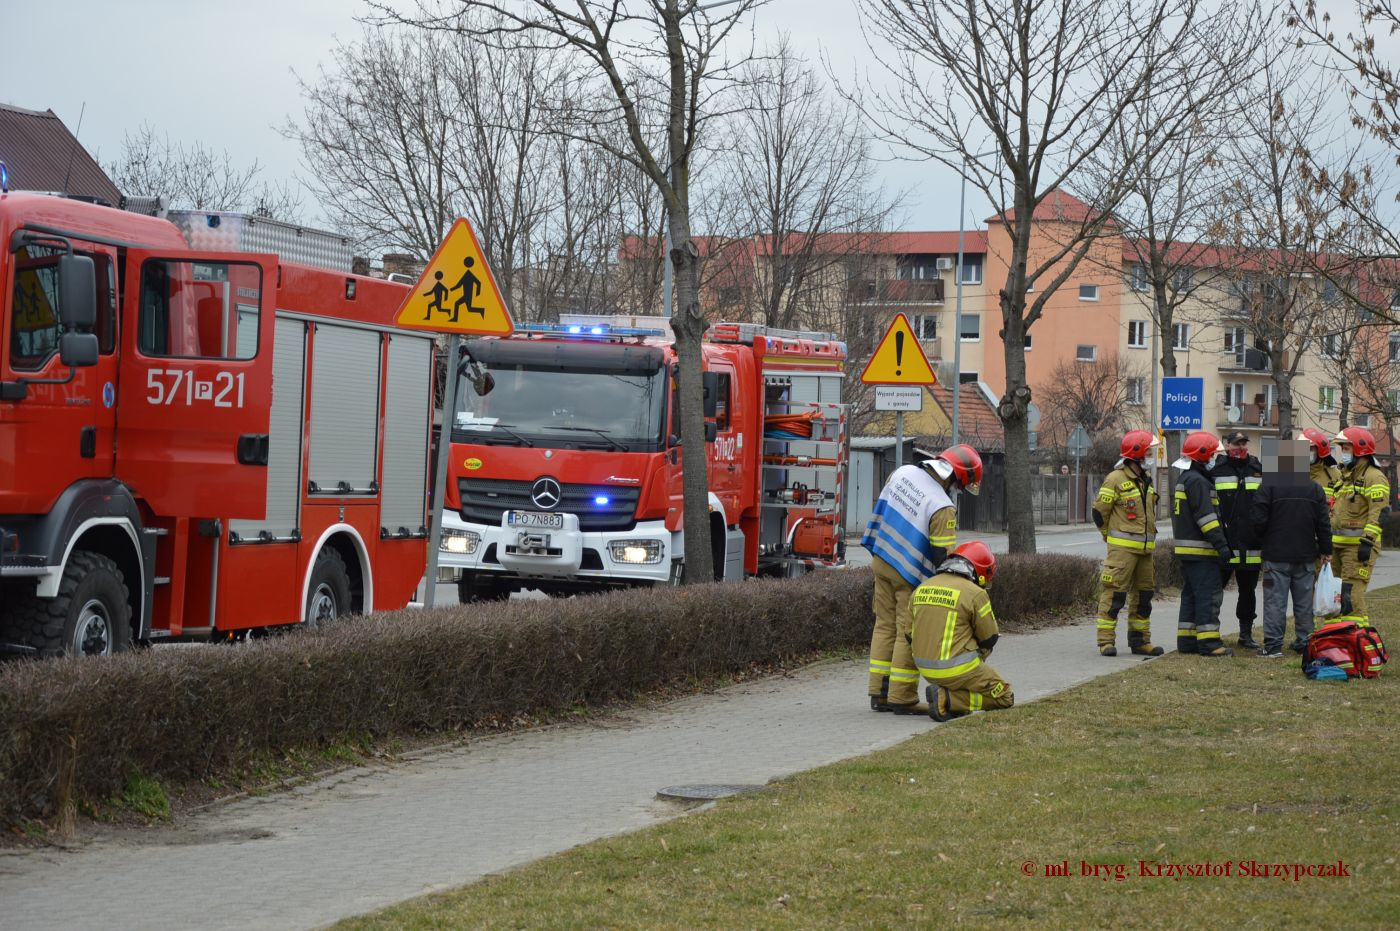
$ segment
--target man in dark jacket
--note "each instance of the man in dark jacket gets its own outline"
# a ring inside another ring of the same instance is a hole
[[[1243,649],[1256,649],[1260,646],[1252,637],[1253,624],[1257,616],[1256,589],[1260,578],[1261,554],[1250,520],[1251,504],[1260,486],[1263,467],[1262,462],[1248,451],[1249,437],[1241,431],[1236,431],[1225,437],[1226,453],[1210,470],[1220,506],[1220,514],[1233,556],[1220,566],[1222,591],[1233,575],[1237,583],[1238,595],[1236,612],[1239,628],[1238,646]],[[1219,623],[1220,601],[1214,607],[1214,619]]]
[[[1331,561],[1332,543],[1327,498],[1321,487],[1309,477],[1307,441],[1264,439],[1264,481],[1252,504],[1251,521],[1256,540],[1262,540],[1264,605],[1263,616],[1264,645],[1259,651],[1260,657],[1281,658],[1289,596],[1292,596],[1296,638],[1292,646],[1299,651],[1312,632],[1315,565],[1320,556],[1323,565]]]
[[[1183,441],[1181,458],[1172,465],[1181,473],[1174,493],[1172,519],[1175,556],[1180,565],[1184,582],[1181,594],[1177,638],[1178,652],[1214,657],[1234,656],[1232,651],[1220,639],[1218,616],[1213,613],[1219,602],[1221,585],[1220,566],[1229,560],[1231,552],[1219,519],[1219,504],[1209,473],[1209,467],[1219,448],[1219,440],[1211,433],[1197,432],[1188,435]]]

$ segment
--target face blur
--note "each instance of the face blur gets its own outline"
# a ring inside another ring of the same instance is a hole
[[[1303,484],[1309,480],[1309,464],[1311,444],[1304,440],[1281,440],[1270,437],[1264,439],[1262,445],[1263,485],[1292,485]]]

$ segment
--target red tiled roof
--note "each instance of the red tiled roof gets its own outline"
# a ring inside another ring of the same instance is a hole
[[[1033,210],[1032,220],[1037,221],[1076,223],[1083,223],[1094,215],[1094,211],[1082,200],[1066,192],[1057,189],[1047,193]],[[1015,219],[1015,209],[1009,209],[1003,213],[988,218],[987,223],[1000,222],[1003,216],[1007,222]],[[1106,225],[1116,226],[1115,221],[1110,218]]]
[[[994,408],[976,383],[965,383],[960,386],[958,423],[960,440],[967,442],[980,450],[984,449],[1001,450],[1004,446],[1003,426]],[[950,386],[939,384],[928,389],[941,410],[951,420],[953,394]]]
[[[819,254],[900,255],[915,254],[957,255],[959,231],[901,231],[880,233],[841,233],[819,234],[813,249]],[[693,237],[703,258],[729,250],[744,250],[748,258],[773,254],[773,242],[770,237],[759,235],[739,240],[725,237],[699,236]],[[648,254],[660,258],[660,243],[653,237],[626,236],[618,252],[621,259],[635,259]],[[987,250],[987,233],[982,230],[968,230],[963,233],[963,254],[984,254]],[[793,234],[786,246],[788,252],[795,252],[806,248],[805,234]]]
[[[120,204],[121,192],[62,122],[51,110],[40,112],[0,104],[0,160],[5,162],[9,172],[11,189],[65,193],[99,198],[113,205]]]

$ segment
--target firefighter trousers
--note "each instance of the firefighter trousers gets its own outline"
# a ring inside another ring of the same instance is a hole
[[[1218,604],[1221,588],[1219,559],[1179,558],[1183,580],[1178,621],[1177,648],[1180,653],[1210,653],[1224,646],[1219,635]]]
[[[973,711],[1007,709],[1014,705],[1014,695],[1010,684],[1000,676],[995,669],[984,662],[968,672],[944,679],[934,679],[928,680],[935,689],[940,687],[948,690],[948,710],[955,714],[965,714]],[[936,690],[931,699],[937,701]]]
[[[873,605],[875,621],[870,650],[868,692],[874,697],[883,693],[888,678],[888,702],[894,704],[911,704],[917,701],[918,672],[913,661],[909,637],[912,626],[910,601],[914,588],[894,568],[878,557],[872,557],[872,566],[875,578]]]
[[[1369,560],[1362,562],[1358,557],[1359,546],[1334,544],[1333,571],[1342,583],[1342,598],[1341,615],[1334,620],[1347,620],[1366,624],[1370,623],[1366,600],[1366,593],[1372,571],[1380,554],[1380,546],[1373,545]]]
[[[1152,597],[1155,589],[1155,580],[1152,552],[1138,551],[1110,544],[1101,572],[1101,592],[1098,605],[1097,630],[1097,642],[1100,649],[1115,644],[1118,616],[1125,603],[1129,606],[1127,625],[1129,646],[1140,649],[1150,648],[1150,621]]]

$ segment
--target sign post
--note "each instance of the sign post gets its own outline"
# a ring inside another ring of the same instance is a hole
[[[901,313],[896,315],[868,362],[861,376],[862,382],[879,386],[921,386],[937,384],[937,379],[905,316]],[[902,466],[903,446],[903,415],[905,410],[922,410],[922,387],[916,389],[917,406],[913,406],[912,396],[906,392],[890,393],[885,395],[887,407],[881,407],[881,389],[877,386],[875,410],[893,410],[896,414],[896,468]]]
[[[470,222],[458,217],[398,312],[396,326],[448,334],[447,370],[432,489],[427,573],[423,604],[431,609],[435,601],[447,467],[456,408],[462,334],[510,335],[514,325]]]
[[[1074,489],[1080,486],[1080,459],[1089,452],[1092,446],[1092,440],[1081,424],[1077,424],[1068,441],[1068,450],[1075,458],[1074,478],[1068,503],[1072,513],[1068,522],[1073,522],[1079,511],[1074,506]]]

